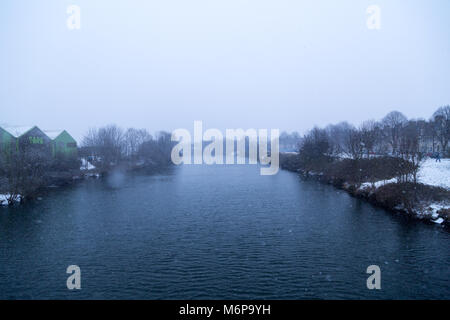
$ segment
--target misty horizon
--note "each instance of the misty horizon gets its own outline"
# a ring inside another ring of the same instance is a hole
[[[115,123],[122,127],[144,128],[153,133],[160,130],[170,131],[180,128],[190,129],[195,120],[202,120],[207,128],[278,128],[282,131],[304,133],[311,128],[346,121],[355,125],[369,119],[379,120],[391,111],[398,110],[408,117],[429,119],[436,108],[450,103],[450,88],[446,76],[450,71],[449,29],[445,27],[449,17],[449,2],[437,1],[427,4],[413,0],[406,4],[378,1],[381,11],[381,29],[368,30],[366,9],[372,1],[350,2],[321,1],[317,3],[254,1],[230,1],[213,4],[205,1],[163,3],[134,1],[117,3],[80,1],[76,3],[81,9],[81,29],[69,30],[66,25],[68,0],[26,4],[27,10],[22,10],[21,1],[3,3],[0,15],[1,52],[0,99],[2,114],[0,125],[15,126],[36,125],[47,130],[67,129],[79,143],[88,129]]]
[[[101,124],[97,127],[90,127],[86,128],[84,132],[81,133],[81,135],[73,135],[74,139],[80,144],[82,143],[83,139],[89,131],[91,129],[97,129],[108,126],[112,125],[117,126],[122,129],[126,130],[130,128],[137,129],[144,129],[148,132],[153,136],[157,136],[160,132],[166,132],[170,133],[178,129],[185,129],[193,133],[194,122],[199,120],[194,120],[191,125],[183,128],[176,128],[172,130],[163,129],[156,129],[145,127],[136,127],[130,126],[126,127],[118,123],[107,123]],[[344,120],[337,122],[332,122],[321,126],[313,125],[309,128],[305,128],[304,130],[293,130],[289,131],[282,128],[266,128],[269,129],[279,129],[281,133],[285,133],[289,134],[298,133],[302,136],[312,129],[316,127],[326,128],[329,125],[335,125],[343,122],[348,123],[353,126],[357,127],[365,121],[370,120],[374,120],[380,122],[382,118],[378,119],[365,119],[358,123],[351,123],[350,121]],[[37,124],[32,124],[12,125],[8,123],[0,123],[0,127],[7,129],[18,127],[26,127],[31,128],[35,126],[41,129],[45,132],[49,131],[52,132],[60,132],[65,130],[72,134],[71,132],[70,126],[67,128],[52,128],[48,129]],[[432,118],[432,114],[427,117],[409,118],[406,114],[405,116],[410,120],[427,120]],[[220,129],[218,130],[233,129],[255,129],[257,130],[262,128],[242,127],[237,127],[235,128],[228,128]],[[204,130],[211,129],[218,129],[214,128],[205,126]],[[397,110],[391,110],[394,111],[399,111]]]
[[[5,300],[146,300],[145,312],[169,319],[282,318],[281,313],[298,316],[308,305],[315,311],[328,310],[308,301],[347,300],[449,300],[450,294],[450,209],[450,0],[275,0],[121,0],[5,0],[0,3],[0,301]],[[103,310],[117,310],[121,303],[101,306]]]

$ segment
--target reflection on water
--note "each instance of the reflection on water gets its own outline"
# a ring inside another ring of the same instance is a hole
[[[155,175],[128,175],[118,172],[105,179],[85,181],[76,186],[52,191],[42,201],[12,208],[0,208],[0,298],[121,298],[180,299],[213,298],[236,299],[256,298],[279,299],[329,298],[450,298],[450,268],[449,233],[439,227],[408,220],[373,207],[329,186],[301,180],[294,174],[284,171],[274,176],[260,176],[258,166],[235,165],[231,166],[185,166]],[[82,273],[82,290],[69,292],[66,287],[66,267],[73,264],[79,265]],[[373,264],[381,266],[382,290],[372,292],[366,288],[366,267]]]

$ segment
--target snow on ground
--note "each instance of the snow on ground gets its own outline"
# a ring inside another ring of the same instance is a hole
[[[92,170],[96,168],[94,165],[93,165],[88,161],[84,158],[81,159],[82,164],[80,168],[80,170]]]
[[[342,152],[338,154],[335,156],[339,159],[353,159],[352,156],[347,153]]]
[[[441,210],[449,209],[450,206],[440,203],[431,203],[433,204],[429,205],[429,208],[431,211],[432,218],[435,219],[439,217],[438,211],[439,212]]]
[[[10,196],[10,194],[0,194],[0,206],[7,206],[8,204],[8,199]],[[20,202],[21,198],[21,197],[22,196],[18,195],[16,200],[14,201],[19,202]]]
[[[448,189],[450,189],[450,159],[442,159],[441,162],[436,162],[435,159],[428,159],[424,162],[423,162],[419,171],[418,176],[419,182],[427,185],[438,186]],[[373,184],[369,182],[362,183],[359,189],[364,189],[372,187],[378,188],[384,185],[397,182],[396,178],[392,178],[394,179],[378,181]]]
[[[441,224],[445,221],[444,220],[443,218],[439,218],[435,220],[433,220],[431,221],[437,224]]]
[[[9,195],[4,194],[0,194],[0,205],[7,205],[7,196]]]
[[[361,190],[369,188],[373,187],[372,186],[376,188],[376,189],[387,184],[394,183],[398,182],[396,178],[391,178],[393,179],[377,181],[372,184],[371,182],[366,182],[361,184],[360,188]]]
[[[441,159],[441,162],[438,162],[434,159],[427,159],[421,166],[418,176],[419,182],[430,185],[443,187],[449,189],[450,189],[450,159]]]

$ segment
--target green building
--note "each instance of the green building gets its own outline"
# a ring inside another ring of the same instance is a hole
[[[63,156],[68,157],[77,157],[77,143],[75,139],[65,130],[61,131],[44,131],[52,140],[52,155],[55,157]]]
[[[74,138],[66,131],[43,131],[36,126],[32,127],[0,127],[0,155],[4,155],[11,154],[11,152],[25,152],[28,150],[38,150],[36,151],[47,153],[54,158],[64,156],[62,157],[77,158],[77,144]]]
[[[16,145],[16,137],[15,137],[10,133],[4,129],[0,127],[0,156],[6,156],[11,154],[12,150],[14,150],[14,149]]]

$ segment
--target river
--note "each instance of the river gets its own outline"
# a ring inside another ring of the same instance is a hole
[[[302,180],[294,173],[282,171],[273,176],[260,176],[258,166],[242,165],[216,166],[192,166],[175,167],[157,175],[126,175],[118,173],[109,178],[85,180],[73,186],[49,191],[42,200],[8,208],[0,208],[0,299],[245,299],[450,299],[450,233],[441,227],[395,215],[366,203],[328,185]],[[68,290],[66,286],[66,267],[77,264],[81,270],[81,290]],[[381,270],[381,290],[369,290],[366,286],[368,265],[378,265]]]

